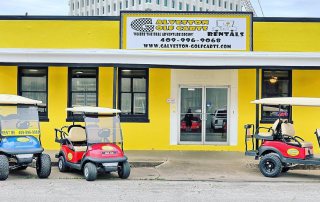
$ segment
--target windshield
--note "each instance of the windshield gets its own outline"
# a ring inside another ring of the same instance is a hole
[[[0,124],[1,136],[31,136],[29,135],[35,136],[40,135],[39,121],[38,112],[38,108],[35,106],[0,106]]]
[[[122,141],[122,137],[120,125],[120,120],[119,116],[109,117],[103,116],[99,116],[97,117],[85,117],[86,130],[87,136],[87,142],[92,144],[93,143],[121,143]]]

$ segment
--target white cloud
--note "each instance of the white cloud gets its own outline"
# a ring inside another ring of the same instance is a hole
[[[29,15],[68,15],[69,6],[68,3],[69,0],[0,0],[0,15],[24,15],[27,11]],[[264,13],[266,17],[320,17],[320,11],[319,13],[320,4],[320,0],[260,0]],[[258,0],[251,0],[251,1],[259,16],[262,16],[258,2]]]
[[[320,1],[318,0],[260,0],[260,1],[265,17],[320,17],[320,13],[319,11],[320,5]],[[251,0],[252,3],[258,15],[262,17],[261,11],[258,2],[258,0]]]

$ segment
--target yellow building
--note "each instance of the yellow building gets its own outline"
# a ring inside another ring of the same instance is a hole
[[[53,129],[69,124],[72,120],[65,109],[73,105],[96,105],[104,107],[116,107],[122,110],[122,122],[125,150],[205,150],[244,151],[244,132],[243,125],[249,123],[270,124],[279,114],[272,107],[266,106],[258,109],[249,102],[259,97],[286,96],[309,97],[320,97],[320,91],[317,90],[320,85],[319,57],[320,47],[320,19],[276,18],[254,18],[252,24],[252,34],[245,44],[246,51],[217,52],[197,51],[187,49],[174,52],[167,50],[162,53],[153,50],[149,53],[144,50],[117,52],[119,48],[128,49],[131,42],[120,34],[120,19],[107,17],[29,17],[1,16],[0,21],[0,94],[17,94],[41,100],[46,104],[46,108],[40,112],[43,145],[45,149],[58,149],[59,145],[54,142],[55,134]],[[320,125],[317,119],[320,109],[295,107],[291,109],[283,109],[282,114],[286,115],[288,110],[292,110],[292,117],[296,127],[296,132],[300,136],[317,144],[313,131]],[[202,57],[205,64],[190,64]],[[187,14],[179,13],[178,18],[187,17]],[[250,45],[256,55],[251,56]],[[289,52],[278,55],[272,52]],[[260,114],[256,122],[256,111]],[[202,30],[207,22],[203,21]],[[112,62],[106,62],[105,56]],[[249,27],[246,33],[250,34]],[[166,28],[171,29],[167,23]],[[175,44],[171,41],[167,44]],[[133,62],[139,58],[139,62]],[[195,56],[189,55],[194,52]]]

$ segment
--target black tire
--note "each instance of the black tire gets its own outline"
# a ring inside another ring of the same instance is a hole
[[[0,155],[0,181],[3,181],[7,179],[9,174],[9,163],[8,158],[4,155]]]
[[[92,181],[96,180],[97,176],[97,169],[96,165],[90,162],[89,162],[87,163],[86,163],[83,170],[84,176],[87,181]]]
[[[282,164],[280,159],[277,155],[270,153],[272,154],[268,154],[262,157],[259,164],[259,168],[262,174],[266,177],[275,177],[279,176],[282,170]]]
[[[68,170],[68,166],[66,164],[65,158],[62,156],[60,156],[58,160],[58,168],[60,172],[66,172]]]
[[[288,172],[291,168],[289,167],[283,166],[285,167],[283,167],[281,172],[284,173]]]
[[[124,161],[126,162],[120,162],[118,166],[118,176],[122,179],[127,179],[129,177],[130,173],[130,163],[129,165],[128,161]]]
[[[37,174],[40,179],[48,178],[48,177],[51,173],[51,159],[49,155],[47,154],[40,154],[40,155],[37,159],[36,164],[36,168]]]

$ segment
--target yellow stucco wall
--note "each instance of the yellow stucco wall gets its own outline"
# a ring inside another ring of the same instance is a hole
[[[17,80],[18,68],[15,66],[0,66],[0,93],[5,94],[17,94]]]
[[[319,107],[299,107],[297,106],[293,108],[293,119],[296,132],[296,135],[300,136],[307,141],[312,142],[314,146],[315,153],[320,153],[318,143],[316,137],[314,133],[316,128],[320,128],[320,123],[319,119],[320,109]],[[293,96],[302,97],[320,97],[320,91],[318,90],[320,86],[320,70],[315,70],[311,71],[311,70],[306,71],[304,70],[294,70],[292,74],[293,80],[292,82]]]
[[[149,84],[149,115],[150,123],[122,123],[125,142],[125,148],[131,150],[217,150],[240,151],[244,150],[244,133],[243,124],[255,122],[255,106],[248,103],[255,98],[255,70],[238,70],[238,77],[238,146],[192,145],[170,145],[170,105],[166,101],[170,96],[171,69],[150,69]],[[44,20],[37,21],[33,20],[0,20],[0,48],[119,48],[119,21],[98,21]],[[254,51],[320,51],[320,27],[320,23],[290,23],[254,22]],[[67,67],[49,67],[49,83],[48,87],[49,99],[49,116],[50,122],[42,122],[42,141],[45,148],[50,149],[57,149],[58,145],[54,143],[54,128],[66,125],[67,89],[68,75]],[[315,91],[320,84],[318,71],[311,71],[293,70],[293,96],[307,96],[320,97],[320,93]],[[297,134],[316,143],[313,133],[316,127],[320,127],[317,122],[318,109],[294,108],[293,113]],[[99,67],[99,106],[112,107],[113,91],[113,67]],[[17,94],[17,67],[0,67],[0,93]]]
[[[115,49],[119,48],[119,21],[91,21],[51,20],[0,20],[0,42],[1,48],[106,48]]]
[[[254,22],[254,38],[253,42],[254,46],[254,51],[258,51],[285,52],[289,51],[300,52],[320,52],[320,42],[319,38],[320,34],[320,22],[263,22]]]

